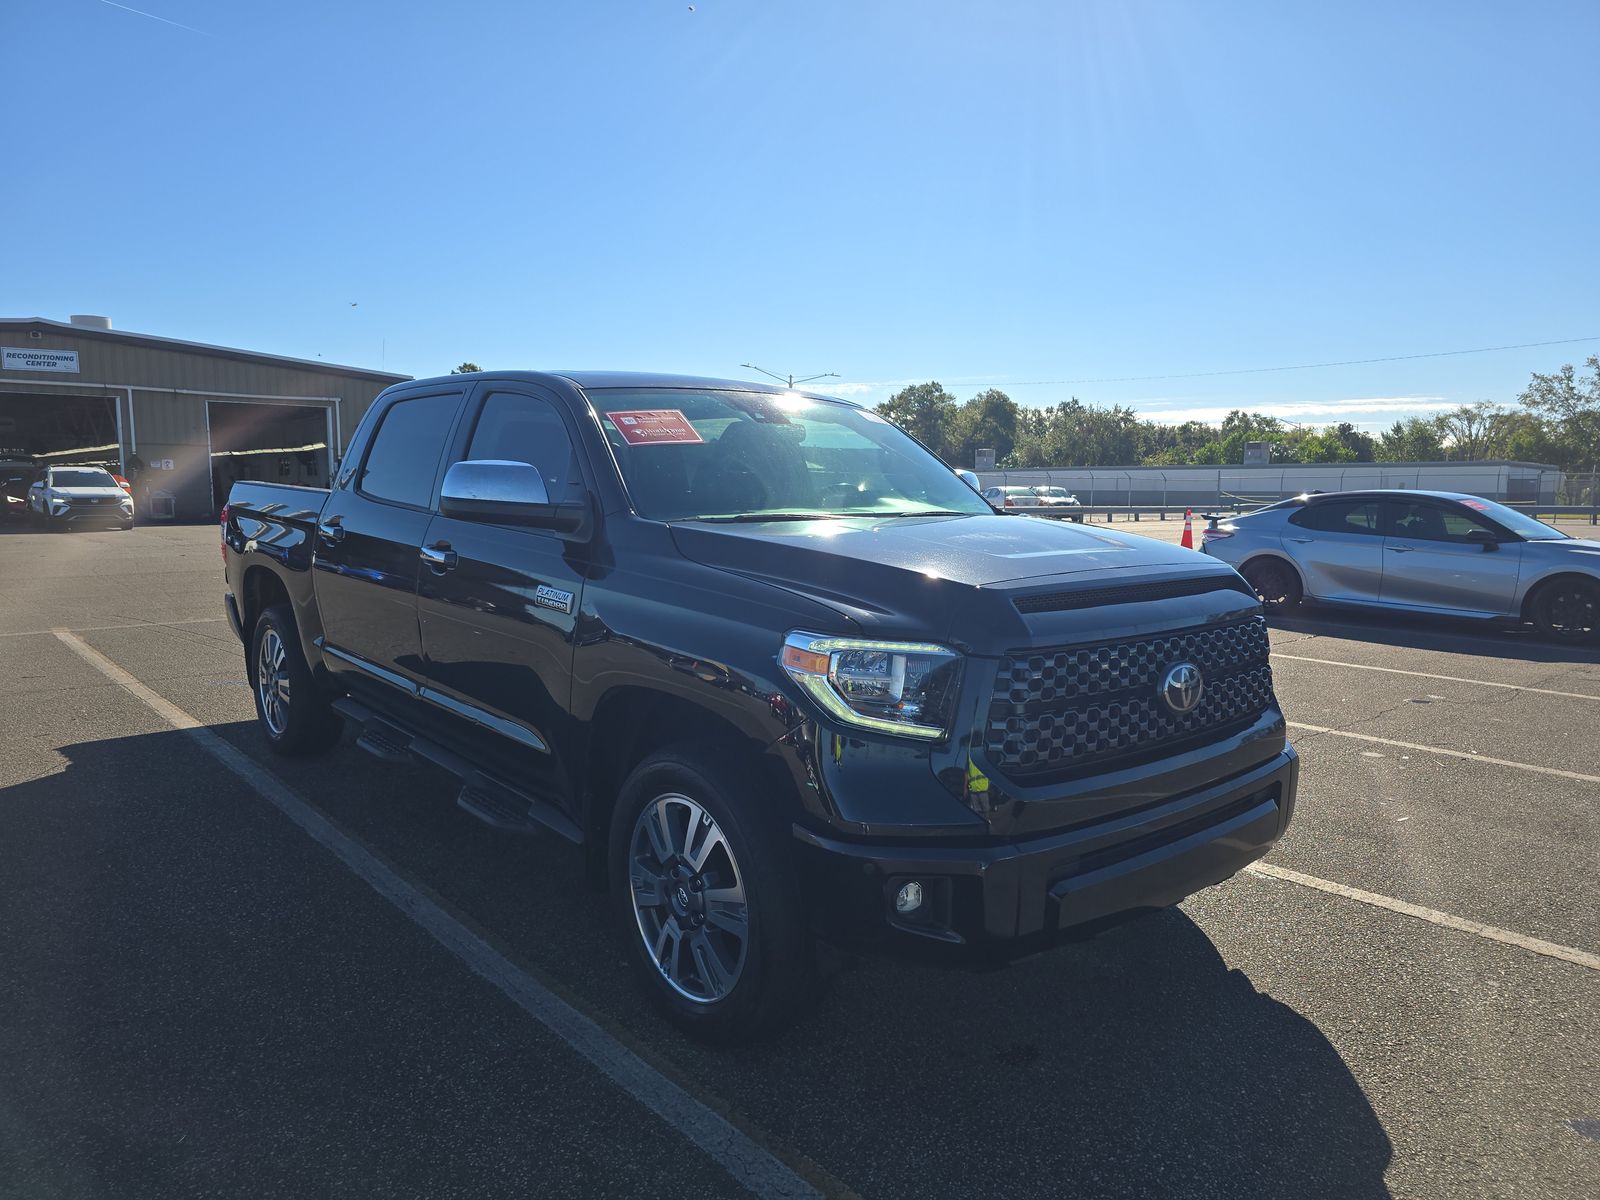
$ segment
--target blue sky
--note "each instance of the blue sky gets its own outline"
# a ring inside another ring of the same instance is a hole
[[[1241,3],[790,0],[447,0],[137,0],[145,16],[102,0],[25,0],[0,16],[8,131],[1,202],[0,314],[108,313],[121,328],[424,375],[470,359],[491,367],[621,367],[748,377],[747,360],[783,373],[839,372],[835,390],[875,403],[904,382],[938,378],[961,397],[992,385],[1034,405],[1076,396],[1173,419],[1247,406],[1318,424],[1341,415],[1369,427],[1402,414],[1483,398],[1511,402],[1530,373],[1600,352],[1600,342],[1285,373],[1091,382],[1443,351],[1600,335],[1600,164],[1593,147],[1600,116],[1597,3]]]

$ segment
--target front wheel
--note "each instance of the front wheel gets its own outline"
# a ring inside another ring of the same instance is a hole
[[[280,604],[263,610],[254,627],[251,646],[251,680],[258,717],[271,748],[281,755],[293,757],[314,755],[329,749],[342,733],[342,719],[332,708],[327,694],[317,686],[300,648],[298,635],[289,608]]]
[[[1532,615],[1535,626],[1543,635],[1567,641],[1589,642],[1600,638],[1600,583],[1574,577],[1558,579],[1544,587],[1535,599]]]
[[[610,873],[619,924],[640,982],[662,1014],[690,1036],[712,1043],[738,1043],[772,1032],[799,1014],[816,994],[816,953],[805,927],[788,842],[768,789],[759,786],[755,774],[720,749],[659,752],[638,765],[620,789],[611,827]]]
[[[1277,559],[1266,558],[1256,560],[1245,565],[1241,573],[1267,611],[1283,612],[1294,609],[1303,600],[1303,590],[1297,571]]]

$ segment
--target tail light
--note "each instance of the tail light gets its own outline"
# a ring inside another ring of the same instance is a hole
[[[220,548],[222,559],[225,565],[227,558],[226,531],[228,526],[230,513],[226,502],[222,507],[220,512],[219,523],[222,539]]]
[[[1013,498],[1007,495],[1004,500],[1004,507],[1011,507],[1015,506],[1015,502]]]
[[[1231,528],[1226,529],[1213,526],[1202,530],[1202,541],[1220,540],[1234,536],[1235,531]]]

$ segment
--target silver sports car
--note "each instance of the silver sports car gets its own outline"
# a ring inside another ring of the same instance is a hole
[[[1376,490],[1299,496],[1238,517],[1216,519],[1202,534],[1203,551],[1236,567],[1269,608],[1288,609],[1305,599],[1337,604],[1534,623],[1547,635],[1592,640],[1600,636],[1600,541],[1574,538],[1499,503],[1463,494],[1409,490]]]

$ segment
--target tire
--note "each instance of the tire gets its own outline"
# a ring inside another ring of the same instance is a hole
[[[616,917],[637,976],[655,1008],[688,1036],[712,1044],[738,1044],[775,1032],[812,1006],[818,991],[817,953],[805,923],[786,830],[753,772],[719,749],[698,748],[661,751],[643,760],[622,784],[614,810],[609,843],[609,873]],[[665,813],[665,828],[654,819]]]
[[[287,606],[279,605],[264,609],[254,625],[250,643],[249,676],[259,722],[273,751],[287,757],[305,757],[325,752],[337,742],[343,730],[343,719],[331,708],[329,695],[317,685],[304,658],[294,620]]]
[[[1303,588],[1297,570],[1275,558],[1259,558],[1243,565],[1241,574],[1257,595],[1263,606],[1268,612],[1285,612],[1298,608],[1303,598]]]
[[[1574,577],[1561,577],[1543,586],[1535,596],[1531,609],[1532,621],[1541,634],[1561,641],[1585,643],[1600,641],[1600,582]]]

